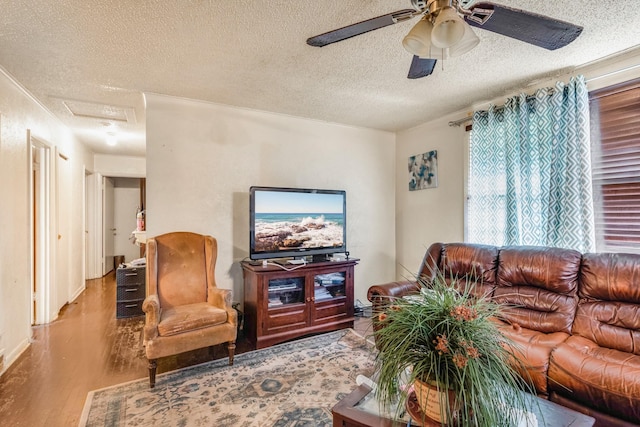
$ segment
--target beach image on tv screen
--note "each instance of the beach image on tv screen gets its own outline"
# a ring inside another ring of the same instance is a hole
[[[275,252],[283,250],[342,247],[344,239],[343,233],[345,216],[344,209],[344,194],[307,193],[301,192],[256,191],[255,195],[254,236],[254,252]]]

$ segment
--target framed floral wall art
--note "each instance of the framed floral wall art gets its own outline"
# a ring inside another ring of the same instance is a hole
[[[409,190],[412,191],[430,188],[434,188],[438,186],[438,181],[437,150],[433,150],[425,153],[409,157],[408,160],[409,184]]]

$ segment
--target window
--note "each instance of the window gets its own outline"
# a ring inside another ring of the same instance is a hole
[[[583,76],[575,76],[566,84],[559,81],[554,88],[541,88],[533,95],[520,94],[508,99],[502,107],[491,106],[487,111],[476,111],[470,141],[466,241],[494,245],[534,245],[576,249],[582,252],[595,251],[595,242],[591,169],[588,91]]]
[[[599,90],[590,93],[592,164],[596,242],[597,252],[623,252],[640,253],[640,78],[633,81]]]

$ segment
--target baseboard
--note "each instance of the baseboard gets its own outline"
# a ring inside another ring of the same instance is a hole
[[[23,352],[27,350],[30,345],[29,339],[25,339],[13,350],[9,353],[5,355],[0,374],[1,375],[12,365]]]
[[[79,297],[82,292],[86,289],[86,285],[82,285],[84,286],[79,287],[73,295],[71,296],[70,301],[71,302],[72,302]]]

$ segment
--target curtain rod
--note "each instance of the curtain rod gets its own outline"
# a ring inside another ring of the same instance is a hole
[[[587,79],[585,77],[585,82],[589,83],[590,82],[595,81],[628,71],[630,71],[640,67],[640,64],[636,64],[627,67]],[[467,117],[447,122],[450,127],[458,127],[465,123],[473,120],[472,116]],[[535,95],[530,95],[526,97],[528,98],[535,97]],[[569,75],[573,75],[571,72]]]
[[[451,127],[458,127],[464,123],[471,121],[473,121],[473,116],[469,116],[457,120],[449,121],[448,124]],[[534,94],[524,96],[527,102],[536,98],[535,94]],[[548,96],[552,95],[557,91],[554,87],[549,88],[549,92]],[[495,106],[496,110],[500,110],[504,108],[504,103],[503,105]]]
[[[640,67],[640,64],[635,64],[637,65],[632,65],[615,71],[609,72],[599,76],[593,77],[589,79],[584,80],[588,83],[592,81],[596,81],[605,78],[621,73],[635,69]]]
[[[462,125],[462,124],[473,120],[473,118],[472,116],[468,116],[463,118],[447,122],[450,127],[458,127]]]

